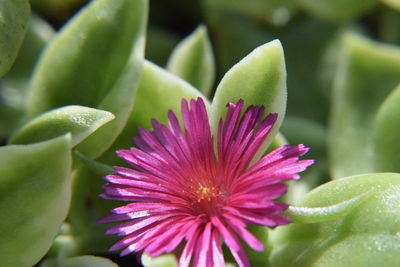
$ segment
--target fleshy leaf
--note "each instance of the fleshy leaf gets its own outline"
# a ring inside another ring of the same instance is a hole
[[[369,191],[356,197],[336,204],[324,207],[304,207],[290,206],[286,212],[286,216],[292,219],[296,222],[312,223],[321,222],[337,219],[338,217],[343,216],[347,214],[360,204],[364,197],[368,195]]]
[[[0,192],[1,196],[0,205],[2,216],[0,223],[0,252],[1,264],[5,266],[32,266],[40,260],[49,249],[59,229],[67,214],[70,205],[71,189],[70,170],[71,166],[70,143],[70,136],[67,135],[44,142],[30,145],[13,145],[0,147]]]
[[[194,99],[202,96],[209,111],[209,103],[199,90],[197,90],[187,82],[152,63],[148,61],[145,61],[142,75],[138,89],[133,110],[123,131],[114,144],[100,160],[108,164],[112,165],[120,162],[115,155],[116,150],[132,146],[132,138],[137,132],[137,127],[141,127],[151,129],[151,119],[155,119],[162,123],[167,123],[167,114],[168,110],[173,110],[176,114],[180,114],[181,98]]]
[[[178,266],[178,262],[176,256],[171,254],[168,254],[152,258],[146,254],[143,254],[141,258],[142,264],[146,267],[176,267]]]
[[[400,172],[400,137],[399,133],[400,119],[400,85],[398,85],[382,104],[377,114],[374,127],[375,132],[374,137],[374,157],[375,167],[377,171],[387,171]]]
[[[278,228],[271,233],[273,247],[271,257],[272,266],[378,266],[384,262],[386,266],[396,266],[400,259],[400,226],[399,222],[400,214],[400,173],[375,173],[348,177],[329,182],[315,189],[307,194],[300,206],[314,209],[333,207],[352,200],[357,200],[334,215],[327,213],[325,220],[318,219],[319,223],[315,222],[311,223],[293,223],[287,226]]]
[[[360,16],[372,10],[378,4],[378,0],[327,0],[323,1],[317,0],[297,0],[298,4],[311,14],[317,17],[334,21],[338,21],[355,18]]]
[[[190,35],[178,44],[170,56],[167,66],[167,70],[177,75],[185,80],[201,91],[205,96],[209,96],[215,77],[215,66],[214,57],[209,39],[207,34],[207,30],[205,26],[201,25]]]
[[[331,170],[333,178],[337,178],[349,175],[374,172],[373,137],[373,130],[374,118],[381,104],[400,81],[400,51],[398,47],[375,42],[354,34],[348,34],[343,37],[343,49],[339,63],[333,91],[330,127],[329,151],[331,162]]]
[[[48,46],[41,59],[33,77],[28,112],[30,118],[45,111],[66,105],[79,105],[106,110],[113,113],[116,118],[109,126],[105,127],[85,141],[78,149],[82,152],[94,158],[98,156],[108,148],[122,129],[132,108],[137,85],[140,76],[143,57],[145,26],[147,19],[147,0],[134,1],[126,0],[99,0],[91,2],[84,8],[62,29]]]
[[[380,1],[391,7],[397,10],[398,11],[400,11],[400,1],[398,0],[382,0]]]
[[[80,106],[67,106],[47,112],[37,117],[29,122],[16,132],[16,134],[11,138],[10,143],[15,144],[28,144],[47,140],[70,132],[72,136],[71,145],[73,147],[77,145],[100,127],[115,118],[112,114],[106,111]]]
[[[226,110],[226,104],[230,102],[236,103],[239,99],[243,99],[246,105],[265,105],[265,114],[272,113],[278,113],[278,119],[271,133],[264,143],[264,147],[268,146],[272,141],[278,131],[284,117],[286,108],[286,71],[283,50],[281,44],[278,40],[274,40],[255,49],[247,56],[229,70],[218,85],[212,104],[211,111],[211,124],[215,134],[220,117],[224,117]]]
[[[28,19],[29,19],[30,11],[29,0],[2,0],[0,3],[0,52],[0,77],[7,73],[12,66],[17,55],[24,38],[26,32]]]

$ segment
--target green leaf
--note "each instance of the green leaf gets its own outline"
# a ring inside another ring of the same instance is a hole
[[[34,66],[41,52],[45,45],[50,39],[52,37],[53,31],[49,25],[45,21],[34,15],[29,19],[28,28],[25,37],[14,64],[10,70],[0,81],[0,114],[3,114],[0,118],[0,136],[7,136],[15,130],[19,124],[24,114],[27,105],[26,97],[28,89],[29,80]]]
[[[118,267],[118,265],[114,263],[110,260],[106,258],[88,255],[84,255],[84,256],[73,257],[69,258],[53,259],[49,259],[43,262],[40,266],[41,267]]]
[[[296,222],[310,223],[323,222],[336,219],[341,216],[348,214],[350,212],[361,203],[365,196],[366,196],[371,192],[367,192],[354,198],[332,205],[324,207],[304,207],[290,206],[286,212],[286,216],[292,219]]]
[[[205,96],[209,96],[214,82],[215,74],[215,63],[210,41],[207,34],[207,30],[205,26],[201,25],[190,35],[178,44],[170,56],[167,66],[167,70],[177,75],[185,80],[201,91]]]
[[[257,48],[228,71],[219,84],[212,102],[211,113],[211,123],[214,133],[216,132],[219,119],[224,117],[226,113],[226,104],[230,102],[236,103],[240,99],[244,100],[246,106],[253,105],[265,105],[265,114],[272,113],[278,113],[278,119],[271,133],[264,143],[264,148],[270,144],[277,133],[285,114],[286,106],[286,73],[283,50],[281,44],[278,40],[274,40]]]
[[[370,11],[377,6],[379,0],[327,0],[323,1],[317,0],[297,0],[296,2],[308,12],[313,15],[319,18],[334,21],[348,20],[354,18],[356,18],[365,14]]]
[[[85,139],[99,128],[110,121],[114,118],[113,114],[102,110],[79,106],[68,106],[50,111],[43,114],[30,121],[17,131],[15,135],[10,139],[10,143],[15,144],[28,144],[43,141],[69,133],[72,135],[71,146],[74,147]]]
[[[382,104],[376,116],[374,128],[374,155],[375,169],[378,171],[385,171],[400,172],[400,137],[399,133],[400,111],[400,85],[398,85]]]
[[[143,254],[141,258],[142,264],[146,267],[176,267],[178,266],[178,262],[176,256],[172,254],[169,254],[156,257],[152,258],[146,254]]]
[[[2,212],[2,218],[0,222],[0,252],[1,264],[5,266],[32,266],[40,260],[49,249],[59,229],[67,214],[70,205],[71,189],[70,170],[71,166],[70,143],[70,136],[67,135],[44,142],[30,145],[13,145],[0,147],[0,195],[1,193],[0,208]]]
[[[340,267],[351,266],[378,266],[383,263],[387,266],[396,266],[400,259],[400,226],[399,222],[400,214],[400,173],[377,173],[349,177],[336,180],[323,185],[308,193],[300,206],[316,211],[333,208],[334,212],[319,213],[307,212],[307,220],[301,220],[313,223],[293,223],[287,226],[278,228],[272,232],[271,237],[273,248],[271,258],[272,266],[336,266]]]
[[[7,73],[12,66],[17,55],[24,38],[26,32],[28,19],[30,14],[30,8],[28,0],[2,0],[0,3],[0,51],[1,51],[0,58],[0,77]]]
[[[400,1],[398,0],[381,0],[381,2],[382,2],[388,6],[397,10],[398,11],[400,11]]]
[[[133,110],[123,131],[112,146],[100,160],[108,164],[112,165],[120,162],[115,155],[115,151],[123,148],[125,149],[132,146],[132,136],[137,135],[137,127],[142,127],[147,129],[151,129],[151,119],[155,119],[162,123],[167,124],[167,114],[168,110],[173,110],[179,119],[181,117],[180,113],[181,102],[184,97],[186,100],[202,97],[209,111],[209,104],[205,97],[197,90],[187,82],[148,61],[145,60],[144,67]]]
[[[375,42],[354,34],[348,34],[343,37],[343,49],[338,66],[333,92],[330,128],[329,151],[331,162],[332,177],[337,178],[354,174],[374,172],[373,131],[374,119],[380,106],[384,100],[400,82],[400,51],[398,47]]]
[[[134,1],[128,0],[99,0],[92,2],[78,13],[61,31],[52,41],[42,56],[33,78],[28,111],[30,117],[51,109],[66,105],[75,104],[106,110],[114,114],[116,118],[109,126],[105,127],[83,143],[78,149],[89,156],[95,158],[105,151],[118,135],[125,124],[132,107],[137,85],[140,77],[143,55],[145,27],[147,19],[147,0]]]

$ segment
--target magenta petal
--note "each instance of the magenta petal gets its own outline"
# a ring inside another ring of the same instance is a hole
[[[298,173],[304,171],[314,161],[298,159],[309,150],[304,145],[284,146],[258,159],[259,151],[275,124],[278,114],[270,114],[264,117],[264,106],[250,106],[246,108],[243,99],[235,103],[228,103],[226,117],[220,119],[217,136],[212,136],[205,102],[200,98],[191,101],[181,100],[182,125],[174,112],[168,111],[168,126],[161,124],[155,120],[151,120],[152,132],[139,127],[139,136],[133,137],[136,147],[117,151],[117,155],[133,168],[114,167],[115,173],[105,177],[108,183],[103,186],[104,192],[101,197],[105,199],[131,201],[126,205],[113,209],[111,215],[98,222],[126,221],[111,228],[106,233],[122,236],[121,240],[114,245],[110,250],[122,250],[121,256],[134,252],[138,255],[145,252],[154,257],[166,253],[175,252],[182,245],[182,252],[179,259],[179,266],[220,267],[225,265],[222,247],[224,242],[240,267],[251,266],[240,243],[244,240],[253,250],[260,251],[264,249],[263,244],[246,229],[250,225],[260,225],[273,227],[290,223],[289,219],[281,216],[289,205],[272,201],[286,193],[287,187],[286,181],[300,178]]]

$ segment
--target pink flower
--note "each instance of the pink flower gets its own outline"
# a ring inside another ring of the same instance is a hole
[[[201,98],[190,101],[190,107],[186,100],[182,101],[183,132],[176,116],[171,110],[168,114],[169,128],[153,120],[153,133],[139,128],[140,136],[134,138],[137,148],[116,151],[118,155],[135,169],[115,167],[116,173],[105,178],[108,182],[104,187],[105,193],[102,198],[132,202],[113,210],[113,214],[103,219],[101,222],[127,221],[108,230],[107,234],[117,234],[125,237],[113,246],[111,250],[122,250],[121,256],[134,252],[145,252],[153,257],[166,253],[172,253],[181,243],[183,248],[179,261],[180,266],[224,266],[224,259],[221,246],[224,242],[240,266],[250,266],[239,238],[256,251],[262,251],[265,247],[246,229],[246,225],[258,225],[272,227],[289,223],[289,219],[280,215],[287,208],[287,204],[271,201],[282,196],[287,191],[287,185],[281,182],[299,178],[298,172],[304,171],[314,161],[298,159],[309,150],[302,145],[292,146],[286,145],[268,154],[254,163],[255,155],[270,132],[277,118],[277,114],[270,114],[263,119],[264,107],[249,106],[242,116],[244,103],[241,99],[236,105],[231,103],[227,105],[228,109],[225,120],[219,123],[217,147],[217,154],[214,150],[214,141],[211,133],[205,106]]]

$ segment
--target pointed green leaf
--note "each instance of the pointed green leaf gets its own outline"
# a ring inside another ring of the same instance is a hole
[[[67,106],[47,112],[30,121],[15,133],[9,143],[16,144],[28,144],[43,141],[69,133],[72,135],[71,146],[74,147],[94,132],[100,127],[115,118],[112,114],[102,110],[79,106]]]
[[[30,8],[28,0],[2,0],[0,3],[0,71],[0,77],[7,73],[12,66],[17,55],[24,38],[26,32],[28,19],[30,14]]]
[[[400,127],[400,85],[398,85],[382,104],[377,114],[374,128],[375,132],[374,137],[374,157],[375,167],[377,171],[385,171],[400,172],[400,136],[399,131]]]
[[[323,1],[317,0],[297,0],[297,3],[301,6],[308,12],[313,15],[320,18],[329,20],[338,21],[349,19],[356,18],[370,11],[377,6],[379,0],[327,0]]]
[[[211,113],[211,124],[215,133],[220,118],[224,117],[226,110],[226,104],[230,102],[236,103],[240,99],[244,100],[246,106],[253,105],[264,105],[266,109],[264,113],[278,113],[278,119],[270,135],[264,143],[265,147],[271,143],[279,128],[285,115],[286,105],[286,71],[283,50],[281,44],[278,40],[274,40],[257,48],[228,71],[219,84],[212,102]]]
[[[61,31],[49,45],[41,59],[33,78],[28,111],[30,117],[51,109],[66,105],[75,104],[106,110],[114,114],[116,118],[109,126],[105,127],[81,144],[78,149],[89,156],[95,158],[105,151],[120,132],[125,124],[131,109],[140,75],[143,56],[145,27],[147,19],[147,0],[98,0],[90,3],[75,16]]]
[[[13,145],[0,147],[0,208],[2,212],[2,218],[0,222],[0,251],[1,265],[8,266],[32,266],[40,260],[49,249],[59,229],[67,214],[70,203],[71,191],[70,170],[71,166],[70,143],[70,135],[61,137],[44,142],[31,145]]]
[[[207,34],[207,30],[205,26],[201,25],[190,35],[178,44],[170,56],[167,66],[167,70],[177,75],[185,80],[201,91],[205,96],[209,96],[212,88],[215,76],[215,63],[210,41]]]
[[[168,110],[173,110],[178,117],[180,117],[180,110],[182,98],[188,99],[195,99],[201,96],[205,102],[208,109],[209,104],[205,97],[197,90],[187,82],[148,61],[145,60],[143,72],[138,89],[133,110],[123,131],[116,141],[106,154],[100,160],[112,165],[121,161],[114,155],[117,149],[127,148],[133,146],[132,138],[137,132],[137,127],[142,127],[147,129],[151,129],[151,119],[155,119],[162,123],[167,123],[167,114]]]
[[[375,173],[371,174],[353,176],[336,180],[325,184],[308,193],[302,202],[301,206],[317,212],[306,212],[301,215],[303,223],[297,222],[284,227],[279,227],[271,233],[271,240],[273,247],[271,257],[272,266],[337,266],[341,267],[350,266],[378,266],[383,263],[387,266],[396,266],[400,259],[400,238],[399,234],[400,228],[400,173]],[[324,209],[333,208],[333,212],[319,213]]]
[[[337,178],[354,174],[374,172],[373,141],[373,130],[374,118],[381,104],[395,86],[400,83],[400,48],[375,42],[354,34],[344,35],[343,44],[343,49],[339,63],[333,90],[330,130],[329,151],[331,162],[332,177]]]

